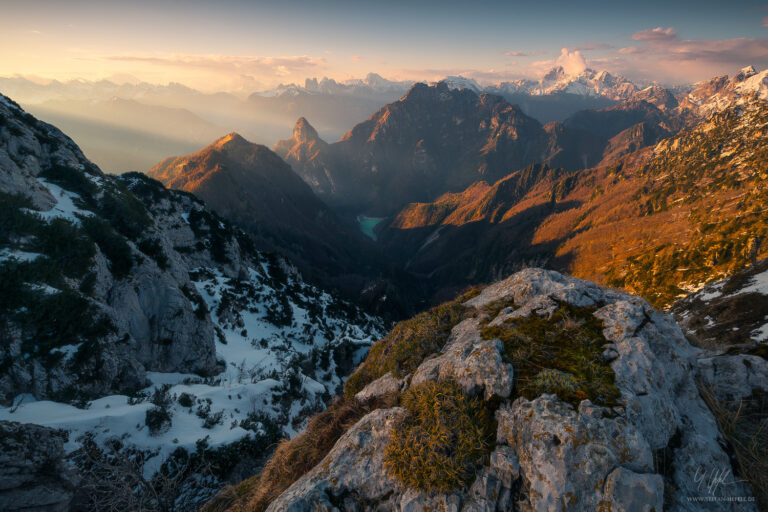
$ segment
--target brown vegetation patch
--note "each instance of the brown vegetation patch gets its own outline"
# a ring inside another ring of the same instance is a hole
[[[603,322],[594,316],[594,307],[578,307],[563,302],[548,319],[533,314],[528,317],[509,320],[501,325],[484,327],[481,332],[484,339],[500,339],[504,345],[503,358],[514,366],[515,394],[532,400],[544,393],[555,393],[559,398],[576,406],[581,400],[589,399],[597,405],[606,406],[617,405],[621,394],[616,386],[614,372],[602,356],[603,348],[607,341],[603,335]]]

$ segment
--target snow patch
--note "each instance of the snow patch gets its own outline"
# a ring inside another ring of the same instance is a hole
[[[54,207],[47,211],[37,211],[29,210],[30,212],[38,215],[48,222],[54,218],[62,218],[79,225],[80,221],[80,217],[93,215],[92,212],[79,208],[74,201],[82,201],[81,197],[77,194],[73,193],[43,179],[38,180],[44,185],[55,199],[57,203]]]

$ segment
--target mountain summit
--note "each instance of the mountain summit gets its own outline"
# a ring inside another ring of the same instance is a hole
[[[148,175],[160,181],[170,188],[191,192],[202,199],[217,213],[241,226],[255,237],[258,248],[284,254],[310,279],[323,284],[361,302],[369,301],[360,296],[363,290],[371,290],[371,280],[387,274],[383,260],[353,223],[337,216],[323,203],[281,157],[264,146],[249,142],[236,133],[229,133],[198,152],[184,156],[167,158],[148,171]],[[307,158],[326,145],[303,117],[297,123],[293,138],[284,145],[299,158]],[[369,298],[379,307],[386,308],[389,302]],[[391,293],[386,296],[391,302],[397,294]]]
[[[446,81],[431,85],[417,83],[399,100],[380,109],[367,120],[355,126],[338,142],[315,152],[309,146],[300,151],[294,146],[287,152],[288,143],[282,142],[274,149],[284,156],[321,197],[337,208],[374,215],[386,215],[392,213],[408,202],[429,200],[449,190],[463,188],[482,176],[494,180],[514,169],[547,157],[547,134],[539,123],[498,96],[476,93],[468,88],[454,89]]]

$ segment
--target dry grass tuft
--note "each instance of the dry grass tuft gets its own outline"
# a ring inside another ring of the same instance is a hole
[[[237,485],[226,487],[212,500],[203,507],[203,512],[261,512],[287,488],[321,461],[343,434],[363,416],[376,409],[396,405],[398,396],[389,396],[363,402],[353,399],[338,398],[324,411],[311,418],[305,431],[290,440],[285,440],[280,443],[274,453],[261,472]]]
[[[409,414],[400,427],[395,430],[385,449],[385,463],[387,470],[409,487],[427,491],[447,492],[467,486],[474,481],[477,469],[486,463],[493,444],[496,428],[492,412],[481,399],[468,397],[457,383],[450,381],[424,383],[410,389],[404,394],[402,402]]]
[[[716,418],[719,429],[731,448],[737,465],[738,478],[746,479],[757,501],[759,510],[768,510],[768,393],[755,389],[752,395],[737,402],[723,402],[718,400],[711,389],[699,381],[699,392]]]

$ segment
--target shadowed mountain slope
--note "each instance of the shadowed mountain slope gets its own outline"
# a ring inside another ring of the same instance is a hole
[[[382,301],[377,300],[387,294],[388,285],[382,284],[389,277],[390,272],[370,241],[352,224],[334,214],[291,169],[280,157],[264,146],[249,142],[233,132],[192,155],[167,158],[147,172],[170,188],[184,190],[201,198],[217,213],[241,226],[255,237],[258,247],[284,253],[310,279],[331,287],[372,307],[386,309],[398,299],[396,293],[391,293]]]
[[[479,180],[492,183],[516,170],[532,164],[541,163],[572,170],[594,166],[603,159],[607,148],[613,156],[623,154],[640,143],[654,142],[669,132],[667,115],[649,102],[628,100],[603,110],[585,111],[563,123],[555,122],[543,125],[500,97],[463,88],[455,89],[444,81],[434,85],[416,84],[400,100],[385,106],[367,120],[355,126],[338,142],[328,145],[319,140],[303,118],[298,122],[292,138],[279,142],[274,148],[334,210],[372,216],[392,215],[409,202],[431,201],[448,192],[458,192]],[[634,137],[633,144],[610,141],[614,136],[640,122],[653,127],[644,137]]]

